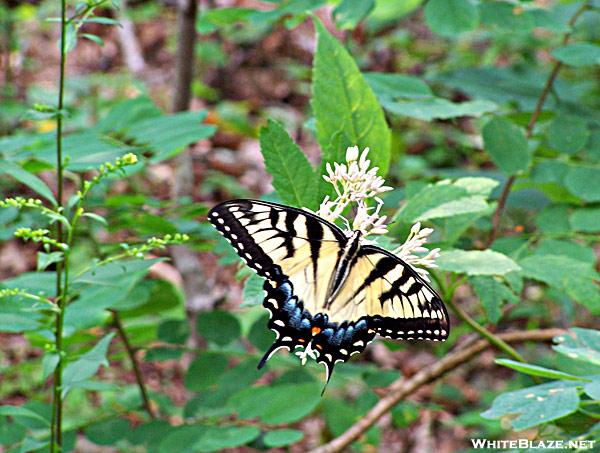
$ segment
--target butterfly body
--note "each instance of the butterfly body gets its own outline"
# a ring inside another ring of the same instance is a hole
[[[219,204],[209,212],[209,220],[236,250],[239,256],[259,275],[265,278],[264,288],[266,295],[263,304],[270,314],[269,328],[276,333],[276,339],[259,364],[259,369],[280,348],[291,350],[302,348],[297,354],[304,361],[308,355],[326,366],[328,381],[335,363],[347,361],[353,354],[362,352],[377,334],[391,339],[404,340],[420,339],[442,341],[447,338],[449,331],[448,315],[442,301],[432,288],[407,264],[390,252],[366,242],[359,230],[347,235],[335,225],[311,213],[287,206],[255,200],[234,200]]]

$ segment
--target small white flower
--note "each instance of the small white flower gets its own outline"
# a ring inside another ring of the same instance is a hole
[[[346,149],[346,163],[326,163],[326,175],[323,175],[324,180],[333,185],[337,197],[332,201],[329,196],[325,197],[316,214],[332,223],[339,219],[345,224],[344,233],[349,237],[357,230],[362,232],[363,236],[388,234],[387,217],[380,214],[383,204],[379,194],[392,190],[391,186],[385,186],[385,179],[377,175],[378,167],[370,168],[371,162],[368,158],[369,148],[365,148],[361,153],[357,145]],[[409,265],[418,266],[414,269],[427,281],[429,281],[426,268],[436,267],[435,260],[439,255],[439,249],[428,250],[424,245],[433,231],[430,227],[422,229],[420,222],[413,225],[405,242],[393,251]],[[305,364],[306,358],[318,354],[309,344],[305,350],[296,353]],[[352,222],[348,221],[343,215],[347,208],[352,202],[355,206],[355,212]],[[368,206],[370,198],[376,202],[376,206]],[[373,243],[369,239],[365,238],[364,243]],[[425,253],[425,256],[416,255]]]

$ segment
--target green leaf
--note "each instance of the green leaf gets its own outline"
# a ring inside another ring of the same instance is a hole
[[[594,281],[600,279],[600,275],[594,271],[593,267],[588,263],[561,255],[532,255],[521,260],[519,264],[522,266],[524,276],[536,280],[543,282],[561,291],[587,307],[595,314],[600,312],[600,294]]]
[[[500,281],[492,277],[479,276],[470,278],[469,280],[475,292],[480,299],[488,320],[496,325],[501,316],[501,309],[503,302],[514,303],[518,303],[519,299],[517,295],[513,293],[510,288]]]
[[[370,148],[369,158],[374,166],[378,167],[380,175],[385,176],[389,166],[390,158],[391,136],[382,110],[374,94],[347,50],[332,36],[328,32],[316,18],[314,22],[317,33],[317,50],[314,58],[312,94],[311,104],[316,120],[317,139],[323,153],[322,163],[333,162],[342,150],[329,150],[335,134],[343,131],[351,146],[357,145],[361,151],[366,147]]]
[[[551,379],[562,380],[583,381],[587,381],[587,379],[560,371],[554,370],[539,366],[515,361],[508,359],[496,359],[495,363],[521,372],[533,376],[537,376]]]
[[[565,64],[576,67],[580,67],[592,65],[600,65],[600,46],[591,43],[587,43],[578,43],[570,44],[556,48],[551,52],[553,57]]]
[[[260,144],[266,168],[273,178],[273,186],[284,203],[300,208],[305,207],[315,210],[319,204],[317,197],[317,187],[319,179],[305,155],[289,136],[281,124],[269,119],[268,125],[262,128],[260,134]]]
[[[272,448],[282,447],[293,444],[300,441],[304,438],[304,432],[292,429],[281,429],[267,432],[264,437],[263,441],[267,447]]]
[[[202,391],[216,383],[226,370],[228,366],[228,360],[225,355],[217,352],[205,351],[199,354],[189,367],[184,380],[185,387],[193,391]]]
[[[526,171],[531,163],[531,154],[528,148],[528,143],[523,130],[515,125],[507,119],[500,117],[495,117],[486,123],[482,132],[485,149],[490,156],[493,162],[506,174],[510,176],[522,171]]]
[[[264,279],[260,277],[255,273],[251,273],[250,277],[244,282],[243,296],[243,300],[242,307],[248,307],[257,305],[262,304],[265,296],[265,292],[263,288],[264,283]]]
[[[593,399],[600,401],[600,380],[596,377],[594,378],[596,379],[591,382],[584,385],[584,391]]]
[[[268,317],[265,313],[265,315],[261,316],[253,323],[247,336],[249,340],[255,348],[259,351],[263,351],[269,348],[275,339],[274,333],[269,329],[267,327],[268,321]]]
[[[38,252],[37,257],[37,271],[40,272],[44,271],[47,267],[51,265],[62,261],[64,256],[62,252],[52,252],[50,253]]]
[[[593,250],[585,245],[574,242],[565,241],[550,239],[541,241],[534,253],[537,255],[561,255],[584,262],[591,266],[597,261]]]
[[[203,452],[212,452],[237,447],[248,443],[257,438],[260,434],[259,428],[255,426],[207,426],[203,434],[192,446],[192,451]]]
[[[200,335],[204,337],[207,341],[212,342],[220,346],[226,345],[238,339],[241,334],[241,327],[237,318],[226,311],[215,310],[215,311],[200,314],[197,318],[197,330]]]
[[[160,324],[157,331],[157,337],[162,341],[173,344],[184,344],[190,335],[190,329],[187,320],[183,320],[167,319]]]
[[[579,397],[575,382],[557,381],[502,394],[496,397],[491,408],[480,415],[486,418],[497,419],[507,415],[518,414],[518,416],[509,420],[514,430],[522,430],[543,424],[566,416],[576,411],[579,405]]]
[[[471,213],[477,213],[487,210],[488,206],[485,197],[477,196],[469,196],[447,202],[426,211],[418,216],[414,221],[423,221],[440,218],[446,218]]]
[[[337,26],[341,30],[352,30],[371,13],[375,5],[375,0],[342,0],[340,4],[334,9],[332,13]]]
[[[535,25],[534,17],[521,9],[516,8],[514,4],[494,1],[494,2],[479,3],[479,9],[481,17],[481,22],[486,25],[494,26],[514,32],[526,32],[532,29]]]
[[[400,74],[372,72],[364,72],[363,76],[379,99],[388,101],[392,101],[399,98],[416,99],[430,98],[435,97],[427,84],[417,77]]]
[[[429,0],[426,5],[424,10],[426,23],[433,32],[445,37],[452,37],[464,32],[472,31],[477,27],[479,20],[479,14],[476,7],[468,0]]]
[[[0,161],[0,174],[7,174],[45,198],[52,203],[52,205],[56,206],[57,202],[53,195],[52,191],[50,189],[43,181],[33,174],[25,170],[15,163],[8,161]]]
[[[586,201],[594,202],[595,201],[600,201],[600,168],[580,165],[573,165],[570,168],[565,178],[565,186],[571,193]]]
[[[398,101],[394,102],[386,101],[382,101],[382,106],[389,112],[396,115],[405,116],[430,122],[436,119],[448,119],[462,117],[479,117],[484,114],[492,112],[497,109],[497,105],[492,102],[484,100],[479,100],[456,103],[440,98],[436,98],[414,101]]]
[[[62,389],[63,397],[67,394],[70,389],[86,381],[90,378],[95,375],[101,365],[108,366],[108,361],[106,357],[110,343],[115,333],[110,333],[103,338],[91,349],[75,361],[67,364],[63,372],[63,384]]]
[[[520,266],[507,256],[501,253],[490,250],[479,251],[475,250],[471,251],[457,250],[451,251],[443,251],[435,263],[443,270],[461,274],[474,275],[504,275],[510,272],[520,270]]]
[[[570,225],[574,231],[594,233],[600,232],[600,208],[578,208],[573,211],[569,218]]]
[[[111,418],[96,422],[88,426],[85,430],[85,435],[89,440],[98,445],[102,445],[107,446],[114,445],[119,441],[125,438],[129,432],[130,428],[129,422],[123,419],[115,418]]]
[[[270,387],[264,386],[247,388],[234,395],[230,401],[235,408],[239,418],[244,419],[251,419],[258,416],[263,423],[273,424],[291,423],[301,419],[311,413],[319,403],[321,399],[320,394],[319,383],[304,383],[302,384],[287,384]]]
[[[551,147],[559,151],[569,154],[574,154],[581,150],[586,144],[590,135],[590,131],[585,120],[571,116],[564,116],[562,115],[555,118],[549,126],[547,134],[548,142]]]
[[[559,344],[552,346],[554,350],[574,360],[588,364],[596,365],[600,365],[600,331],[596,330],[580,328],[571,328],[567,334],[555,337],[554,341]]]
[[[419,221],[437,218],[447,218],[472,213],[481,213],[487,210],[489,206],[486,201],[492,190],[499,183],[488,178],[478,178],[468,177],[458,179],[454,181],[443,180],[435,184],[430,184],[411,196],[405,205],[401,208],[396,217],[406,223],[412,223]]]
[[[50,426],[50,422],[45,418],[40,415],[40,414],[25,407],[19,406],[4,405],[0,407],[0,416],[4,416],[19,417],[31,419],[35,420],[42,423],[43,425]]]

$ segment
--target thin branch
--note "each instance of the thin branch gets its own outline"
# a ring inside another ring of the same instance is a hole
[[[135,356],[135,351],[130,343],[119,314],[117,311],[111,310],[113,317],[113,323],[124,345],[131,362],[132,366],[142,399],[144,407],[150,418],[155,419],[156,415],[154,411],[144,382],[142,373],[138,362]]]
[[[535,126],[538,120],[547,98],[553,88],[554,83],[562,66],[562,62],[556,60],[537,101],[526,129],[526,139],[531,138]],[[513,174],[506,182],[498,201],[497,206],[492,218],[492,228],[486,244],[485,248],[490,248],[498,236],[500,221],[511,189],[516,178]],[[590,6],[590,1],[586,0],[574,14],[570,19],[568,23],[569,31],[563,35],[562,45],[568,44],[573,32],[573,27],[579,18]]]
[[[331,453],[343,451],[363,434],[400,401],[415,392],[421,387],[436,380],[445,374],[472,360],[475,356],[489,347],[490,343],[486,340],[481,340],[452,352],[441,359],[425,367],[409,378],[400,378],[393,383],[383,392],[386,396],[381,399],[372,409],[340,436],[328,443],[311,451],[310,453]],[[509,343],[532,341],[542,342],[550,340],[554,337],[566,333],[561,329],[545,329],[539,330],[509,332],[498,335],[504,342]]]

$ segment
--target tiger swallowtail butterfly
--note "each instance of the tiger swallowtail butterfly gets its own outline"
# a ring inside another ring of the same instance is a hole
[[[298,347],[309,353],[325,366],[328,383],[336,363],[348,361],[352,355],[362,352],[376,335],[396,340],[421,340],[444,341],[449,335],[449,320],[446,308],[437,294],[410,265],[385,249],[365,243],[360,231],[354,231],[351,236],[346,235],[340,228],[310,212],[274,203],[252,200],[232,200],[217,205],[208,214],[209,220],[233,247],[244,262],[260,276],[265,278],[264,289],[266,294],[263,304],[270,314],[268,327],[276,333],[276,339],[258,364],[259,370],[281,347],[293,352]]]

